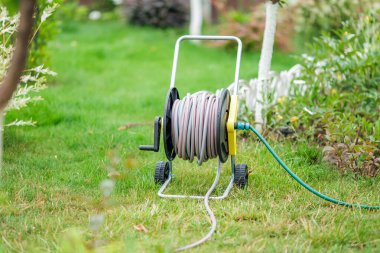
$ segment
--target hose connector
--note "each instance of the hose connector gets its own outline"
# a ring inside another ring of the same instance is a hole
[[[238,122],[236,123],[235,124],[235,129],[240,130],[249,130],[250,128],[250,124],[248,123],[242,122]]]

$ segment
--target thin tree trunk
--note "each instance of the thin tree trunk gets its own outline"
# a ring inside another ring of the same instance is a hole
[[[203,0],[202,3],[203,15],[205,22],[210,24],[211,22],[212,24],[212,11],[211,0]]]
[[[3,132],[4,128],[3,123],[3,117],[4,119],[3,111],[0,111],[0,174],[1,172],[2,168],[3,148]]]
[[[191,15],[189,31],[190,29],[190,35],[201,35],[202,21],[203,12],[202,11],[202,5],[201,0],[190,0],[190,15]]]
[[[277,13],[279,7],[279,3],[272,3],[272,1],[268,1],[266,4],[266,22],[262,47],[259,65],[259,69],[258,82],[256,104],[255,115],[256,129],[261,132],[266,123],[263,117],[263,104],[265,103],[266,91],[271,65],[273,50],[276,27]]]
[[[211,13],[212,23],[214,24],[218,23],[219,17],[219,11],[220,11],[215,2],[216,1],[218,0],[210,0],[211,2]]]
[[[28,50],[29,39],[31,35],[34,22],[33,14],[36,3],[36,0],[22,0],[20,4],[20,21],[17,34],[15,46],[15,50],[13,54],[11,63],[9,69],[8,69],[0,87],[0,172],[2,167],[3,145],[3,112],[8,103],[17,87],[20,81],[20,78],[25,67],[27,58]]]

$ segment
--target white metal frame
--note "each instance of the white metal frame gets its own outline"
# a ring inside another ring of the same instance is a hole
[[[180,47],[181,42],[185,40],[227,40],[234,41],[236,42],[238,46],[237,51],[236,62],[234,80],[234,95],[238,95],[239,75],[241,61],[242,43],[240,39],[238,37],[232,36],[221,36],[199,35],[201,36],[193,35],[184,35],[177,40],[175,47],[174,57],[172,71],[170,86],[170,88],[171,88],[175,87],[175,83],[178,61],[178,59]]]

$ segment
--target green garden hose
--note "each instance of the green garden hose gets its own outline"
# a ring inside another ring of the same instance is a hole
[[[268,150],[286,172],[295,180],[302,186],[315,195],[325,200],[333,203],[336,204],[348,207],[352,207],[371,210],[379,210],[380,206],[373,206],[362,204],[353,204],[332,198],[321,193],[316,190],[301,180],[295,173],[291,171],[275,152],[268,143],[250,124],[238,122],[235,127],[236,129],[243,130],[251,130],[260,140],[266,147]]]

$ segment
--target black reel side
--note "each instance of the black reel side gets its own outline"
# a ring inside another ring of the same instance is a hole
[[[180,99],[178,91],[175,87],[171,88],[170,88],[166,98],[166,99],[163,122],[163,140],[165,151],[166,156],[169,161],[175,160],[174,159],[176,155],[174,145],[172,139],[172,132],[171,128],[172,116],[172,111],[173,105],[175,100]]]

